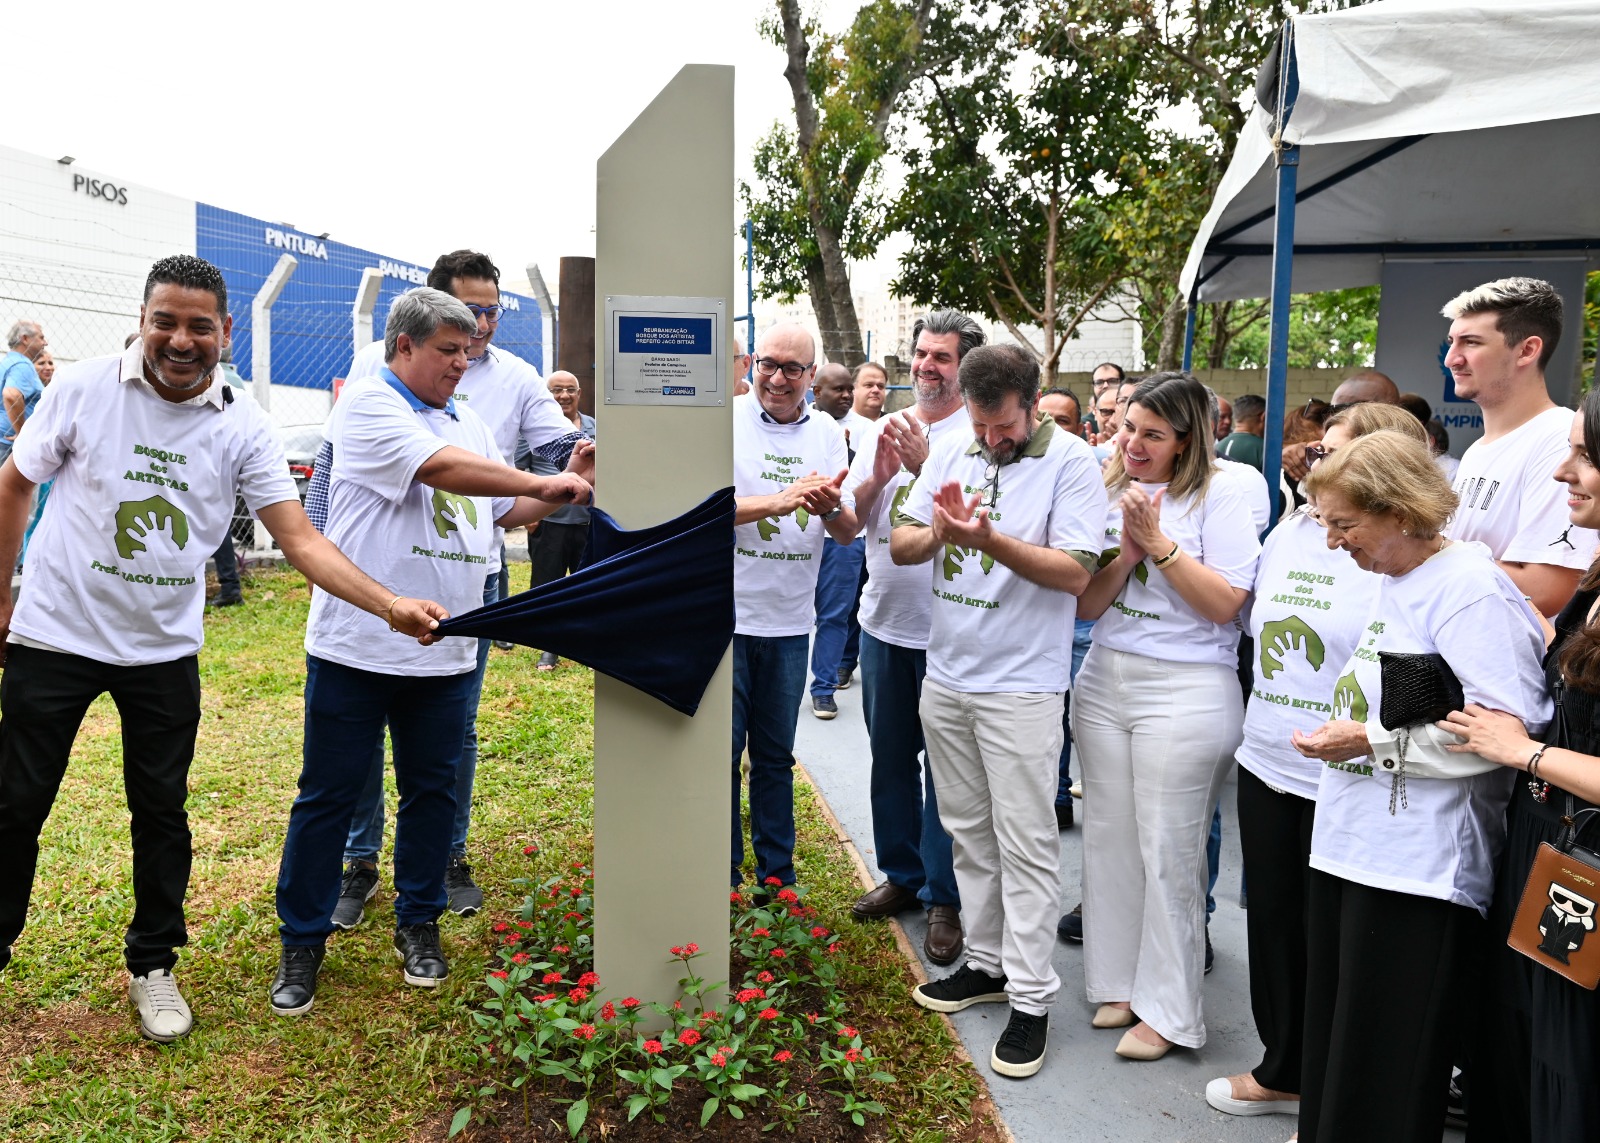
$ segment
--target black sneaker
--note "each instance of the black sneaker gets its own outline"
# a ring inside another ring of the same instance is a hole
[[[471,866],[466,863],[462,855],[451,854],[445,875],[448,908],[451,912],[464,917],[472,916],[481,910],[484,902],[483,892],[476,885],[471,875]]]
[[[207,599],[205,606],[209,608],[219,608],[242,605],[244,601],[241,594],[236,593],[230,594],[220,593]]]
[[[308,1012],[313,1006],[318,974],[325,955],[325,946],[284,946],[281,953],[280,965],[271,990],[271,1003],[274,1013],[283,1016],[297,1016]]]
[[[1073,828],[1074,822],[1074,808],[1070,799],[1064,804],[1056,804],[1055,809],[1055,815],[1059,831]]]
[[[1452,1076],[1449,1082],[1445,1121],[1446,1126],[1466,1131],[1468,1125],[1468,1111],[1466,1093],[1466,1074],[1460,1067],[1452,1067]]]
[[[819,719],[826,720],[834,719],[838,713],[836,701],[832,694],[812,695],[813,714]]]
[[[1076,943],[1083,943],[1083,931],[1082,904],[1080,903],[1070,912],[1062,916],[1058,923],[1057,932],[1059,937],[1065,940]]]
[[[934,1011],[949,1013],[958,1012],[978,1003],[1004,1003],[1010,1001],[1006,991],[1007,980],[1004,976],[994,977],[975,969],[969,964],[964,964],[955,974],[941,980],[920,984],[913,989],[912,998],[919,1005]]]
[[[1038,1072],[1042,1066],[1048,1039],[1048,1015],[1033,1015],[1013,1009],[1008,1023],[992,1051],[991,1066],[996,1073],[1013,1078],[1026,1078]]]
[[[341,881],[340,894],[331,918],[331,924],[335,930],[351,930],[363,923],[365,903],[372,898],[378,888],[379,878],[376,866],[365,862],[354,862],[346,868]]]
[[[1214,954],[1212,944],[1209,935],[1209,926],[1206,927],[1205,936],[1204,974],[1210,974],[1214,966]]]
[[[836,678],[836,685],[839,690],[849,689],[853,680],[853,669],[840,668],[837,673]]]
[[[403,961],[403,975],[406,983],[420,987],[433,988],[448,975],[449,967],[442,951],[437,923],[431,922],[417,925],[397,927],[394,939],[395,954]]]

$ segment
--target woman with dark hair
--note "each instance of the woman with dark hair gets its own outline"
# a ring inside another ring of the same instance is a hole
[[[1490,949],[1484,986],[1475,991],[1483,1010],[1472,1058],[1474,1080],[1468,1138],[1503,1143],[1576,1143],[1596,1139],[1600,1124],[1600,992],[1586,990],[1506,946],[1506,939],[1541,843],[1557,841],[1565,821],[1600,802],[1600,562],[1587,571],[1576,594],[1554,620],[1555,634],[1544,660],[1546,683],[1556,700],[1556,717],[1539,740],[1531,739],[1518,719],[1472,703],[1440,724],[1464,739],[1459,748],[1528,775],[1514,783],[1506,848],[1500,863],[1489,920]],[[1569,454],[1553,475],[1568,486],[1570,523],[1583,528],[1600,527],[1600,390],[1590,392],[1572,423]],[[1592,826],[1580,839],[1591,848],[1600,840]]]
[[[1189,373],[1167,372],[1144,379],[1131,395],[1105,476],[1110,504],[1101,567],[1079,599],[1079,615],[1098,620],[1093,643],[1076,682],[1070,711],[1074,742],[1081,752],[1084,807],[1083,917],[1087,998],[1101,1005],[1092,1022],[1100,1028],[1128,1028],[1115,1051],[1128,1059],[1157,1060],[1174,1045],[1198,1049],[1206,1040],[1201,998],[1205,946],[1206,842],[1220,785],[1241,736],[1242,700],[1236,674],[1238,614],[1249,594],[1260,549],[1247,492],[1236,480],[1214,478],[1209,397]]]
[[[1309,733],[1295,729],[1290,742],[1304,757],[1321,761],[1306,899],[1306,987],[1299,1124],[1301,1143],[1427,1143],[1441,1139],[1452,1058],[1464,1029],[1461,1000],[1469,991],[1504,835],[1511,774],[1480,757],[1450,751],[1460,740],[1433,724],[1431,694],[1458,686],[1468,702],[1508,712],[1542,729],[1552,708],[1539,671],[1544,639],[1532,608],[1482,543],[1450,541],[1442,531],[1459,503],[1420,440],[1386,429],[1352,441],[1311,471],[1305,483],[1330,545],[1348,552],[1357,568],[1378,574],[1379,586],[1358,643],[1344,665],[1324,664],[1335,676],[1330,720]]]

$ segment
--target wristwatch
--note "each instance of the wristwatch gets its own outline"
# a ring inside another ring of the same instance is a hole
[[[843,509],[842,504],[830,511],[822,515],[821,519],[825,522],[831,522],[842,514]]]

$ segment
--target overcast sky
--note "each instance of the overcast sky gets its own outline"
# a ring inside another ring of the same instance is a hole
[[[425,265],[443,251],[467,245],[490,253],[510,278],[537,261],[554,290],[560,256],[593,254],[595,160],[684,63],[736,65],[736,154],[739,177],[748,179],[752,144],[777,119],[793,120],[781,49],[762,40],[756,26],[769,7],[757,0],[506,2],[356,4],[335,0],[168,1],[162,4],[14,4],[5,19],[4,67],[8,109],[0,143],[47,156],[74,155],[82,168],[261,218]],[[857,6],[847,0],[812,2],[830,29],[842,26]]]

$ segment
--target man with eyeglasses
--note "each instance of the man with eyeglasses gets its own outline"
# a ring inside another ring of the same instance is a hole
[[[933,569],[927,565],[899,567],[890,556],[890,512],[905,500],[932,449],[946,440],[971,441],[971,425],[962,402],[958,374],[961,359],[987,339],[983,328],[968,315],[946,308],[919,318],[913,329],[911,371],[915,407],[883,417],[878,432],[862,437],[845,485],[843,522],[854,531],[865,531],[868,579],[860,610],[863,708],[872,754],[870,792],[874,845],[884,882],[860,897],[851,910],[858,920],[883,918],[923,906],[926,910],[925,955],[934,964],[947,965],[959,958],[964,946],[959,894],[952,862],[951,839],[940,821],[938,797],[923,764],[924,738],[917,709],[925,673],[931,618]]]
[[[934,1011],[953,1012],[984,1002],[1009,1002],[1012,1014],[991,1055],[991,1068],[1014,1079],[1034,1075],[1042,1066],[1051,1009],[1061,983],[1052,965],[1054,914],[1060,894],[1060,840],[1050,807],[1057,787],[1064,697],[1069,687],[1075,599],[1089,584],[1106,518],[1106,496],[1098,465],[1086,444],[1038,417],[1039,363],[1022,347],[1002,345],[976,348],[961,361],[959,382],[975,440],[946,439],[932,452],[892,524],[890,555],[899,566],[934,564],[930,636],[920,713],[943,823],[951,836],[967,931],[967,962],[954,975],[913,989],[914,1001]]]
[[[478,322],[478,333],[470,338],[467,368],[452,398],[487,422],[506,465],[514,464],[519,437],[559,469],[576,456],[579,474],[593,481],[592,445],[573,453],[583,434],[565,417],[534,366],[493,343],[501,315],[499,270],[487,255],[463,248],[439,257],[428,276],[427,285],[463,301]],[[364,907],[379,885],[377,858],[383,843],[383,749],[380,741],[367,784],[355,810],[345,854],[346,865],[333,924],[338,931],[354,928],[364,920]],[[481,639],[465,743],[458,771],[456,807],[446,879],[449,911],[468,917],[482,908],[483,895],[472,878],[465,852],[478,752],[476,728],[477,702],[492,642]],[[307,513],[320,530],[327,518],[329,478],[338,460],[327,443],[319,453],[306,499]],[[347,376],[347,384],[384,373],[384,342],[380,339],[357,353]],[[491,603],[507,594],[503,535],[497,537],[484,585],[483,601]]]
[[[539,522],[529,532],[530,587],[537,587],[556,580],[577,570],[587,544],[590,516],[589,506],[576,503],[562,506]],[[595,418],[579,410],[581,383],[573,373],[563,370],[552,373],[548,381],[548,391],[574,430],[593,441],[596,435]],[[554,475],[561,470],[553,461],[529,448],[524,440],[518,439],[516,465],[538,475]],[[556,670],[560,661],[555,652],[543,651],[536,667],[542,671]]]
[[[840,486],[848,469],[845,436],[831,416],[816,413],[805,404],[805,392],[815,373],[816,345],[811,333],[797,324],[780,324],[766,330],[757,341],[752,392],[733,400],[734,487],[737,500],[734,561],[735,612],[732,761],[731,884],[741,885],[744,853],[739,796],[742,754],[749,753],[750,830],[758,885],[794,883],[793,746],[800,704],[806,691],[809,637],[815,620],[814,599],[826,532],[847,545],[854,535],[840,529]]]
[[[1091,410],[1088,418],[1091,434],[1104,431],[1105,422],[1100,419],[1100,408],[1099,403],[1101,395],[1107,388],[1114,389],[1125,379],[1125,372],[1121,366],[1113,362],[1103,362],[1095,367],[1091,374]]]

